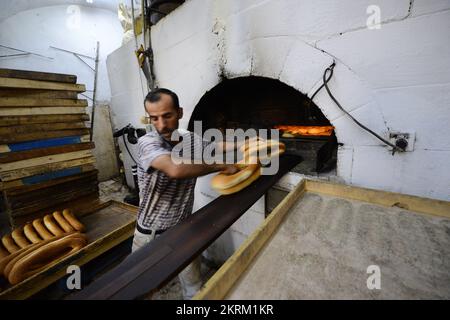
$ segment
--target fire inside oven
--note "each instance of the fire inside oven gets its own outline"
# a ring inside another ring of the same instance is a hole
[[[333,127],[317,106],[307,97],[295,89],[284,84],[277,80],[257,77],[247,77],[229,80],[225,80],[203,96],[193,113],[189,125],[189,130],[194,130],[194,121],[202,121],[202,130],[213,128],[219,129],[225,134],[225,129],[275,129],[279,130],[279,137],[286,147],[286,153],[300,155],[304,160],[292,171],[305,174],[315,174],[325,172],[332,172],[336,169],[337,151],[337,142]]]

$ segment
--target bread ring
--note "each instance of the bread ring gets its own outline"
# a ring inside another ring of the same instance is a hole
[[[74,233],[48,243],[19,259],[12,267],[8,275],[8,279],[11,284],[16,284],[48,267],[49,265],[61,260],[78,251],[87,244],[87,240],[86,236],[78,233]]]
[[[4,258],[10,254],[4,247],[3,249],[3,246],[0,242],[0,260]]]
[[[211,181],[211,185],[214,189],[219,190],[230,188],[236,185],[249,178],[259,166],[258,164],[254,164],[247,166],[243,169],[232,175],[228,175],[221,173],[213,177]]]
[[[6,265],[4,265],[2,269],[2,274],[6,277],[4,278],[8,278],[8,275],[12,267],[19,259],[35,250],[41,244],[32,244],[32,245],[19,251],[14,254],[9,260]]]
[[[42,240],[39,236],[36,231],[33,227],[33,225],[29,223],[24,226],[24,233],[27,239],[33,243],[37,243],[42,241]]]
[[[2,237],[2,242],[5,248],[6,248],[8,252],[13,253],[21,249],[20,248],[20,247],[16,244],[11,235],[12,234],[9,234]]]
[[[4,275],[4,270],[6,266],[7,266],[9,262],[22,253],[29,250],[31,250],[38,244],[34,244],[26,248],[21,249],[15,252],[0,260],[0,275]]]
[[[53,218],[53,216],[51,215],[46,215],[44,218],[44,224],[46,227],[53,235],[58,236],[63,235],[64,233],[64,232],[58,225]]]
[[[83,232],[85,231],[85,227],[84,226],[75,216],[71,211],[70,209],[64,209],[63,211],[63,215],[64,217],[74,229],[78,231]]]
[[[262,150],[267,149],[275,149],[276,152],[278,148],[279,149],[285,149],[285,145],[282,143],[278,141],[274,140],[268,140],[263,143],[257,143],[253,144],[247,149],[244,151],[250,155],[260,153]]]
[[[42,219],[35,219],[32,223],[32,224],[34,228],[42,239],[47,240],[47,239],[51,239],[54,237],[53,234],[50,233],[43,224]]]
[[[23,227],[19,227],[19,228],[14,229],[11,235],[15,242],[20,248],[25,248],[32,244],[27,240],[27,239],[24,234]]]
[[[62,229],[66,232],[71,232],[76,231],[64,217],[60,211],[55,211],[54,213],[53,211],[53,216],[56,221]]]
[[[239,191],[240,191],[248,186],[260,177],[260,169],[258,165],[258,169],[256,169],[250,177],[242,182],[230,188],[226,189],[215,190],[220,194],[223,195],[227,195],[235,193]]]
[[[7,257],[1,260],[0,261],[0,275],[5,275],[5,270],[8,265],[13,261],[17,261],[16,257],[20,256],[22,257],[25,255],[22,253],[29,253],[38,248],[54,240],[61,238],[61,236],[59,237],[54,237],[50,239],[44,240],[38,243],[30,245],[29,247],[21,249],[12,254],[11,254]]]

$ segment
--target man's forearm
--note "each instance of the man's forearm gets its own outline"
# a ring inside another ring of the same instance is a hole
[[[196,177],[223,170],[225,167],[225,165],[221,164],[179,164],[176,165],[175,174],[176,178],[183,179]]]

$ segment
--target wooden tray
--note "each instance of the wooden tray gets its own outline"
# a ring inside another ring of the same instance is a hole
[[[210,279],[194,299],[390,299],[419,299],[423,298],[446,299],[450,298],[450,202],[429,199],[320,181],[305,180],[292,190],[240,247]],[[381,272],[381,290],[370,290],[367,285],[369,265],[379,265]],[[378,231],[374,226],[381,226]]]
[[[66,275],[66,268],[70,265],[76,265],[81,266],[102,254],[132,236],[134,231],[137,211],[137,207],[115,201],[101,202],[93,202],[89,204],[82,204],[75,211],[80,220],[86,227],[86,234],[88,238],[88,245],[78,252],[57,263],[49,266],[41,272],[12,287],[7,287],[0,291],[0,299],[25,299],[45,288]]]

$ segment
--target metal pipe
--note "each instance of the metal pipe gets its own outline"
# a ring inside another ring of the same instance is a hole
[[[91,121],[90,136],[90,141],[94,140],[93,139],[94,120],[95,114],[96,101],[97,85],[98,72],[99,56],[99,47],[100,45],[98,41],[97,42],[96,54],[95,63],[95,73],[94,84],[93,97],[92,102],[93,100],[92,111]]]

